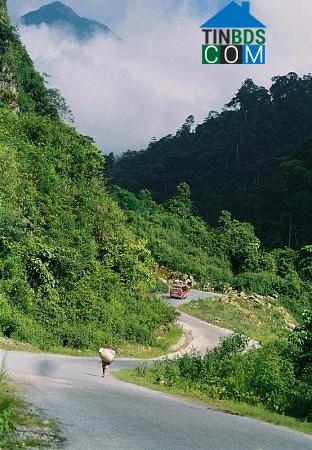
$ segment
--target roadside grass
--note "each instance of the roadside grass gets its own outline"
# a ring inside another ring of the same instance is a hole
[[[142,370],[132,369],[123,369],[113,374],[118,380],[128,383],[134,384],[154,390],[188,399],[212,409],[231,414],[250,417],[259,420],[272,424],[289,428],[296,431],[312,435],[312,423],[301,421],[291,417],[272,412],[260,406],[254,406],[231,400],[219,400],[210,398],[202,392],[195,388],[191,390],[182,386],[179,388],[156,383],[149,371],[142,368]]]
[[[183,331],[181,327],[177,325],[172,325],[167,329],[160,330],[157,334],[157,341],[158,345],[155,347],[149,347],[141,345],[128,343],[121,344],[117,349],[118,357],[126,357],[140,359],[156,358],[164,355],[172,351],[176,351],[184,347],[184,342],[187,343],[183,339]],[[179,347],[179,342],[181,344]]]
[[[17,424],[16,421],[16,411],[20,409],[21,405],[20,401],[14,394],[9,391],[10,387],[7,382],[4,378],[3,372],[1,372],[0,379],[0,449],[8,449],[11,444],[8,438],[9,434],[14,430]]]
[[[198,318],[213,324],[233,331],[237,333],[241,333],[263,344],[268,343],[283,336],[292,328],[296,325],[295,321],[284,308],[276,302],[272,303],[268,298],[264,297],[258,301],[256,297],[252,296],[247,296],[243,297],[237,296],[228,297],[224,296],[207,299],[194,300],[191,303],[180,305],[179,310]]]
[[[180,349],[184,347],[183,334],[182,328],[174,323],[167,328],[158,330],[156,337],[157,339],[157,346],[150,346],[127,342],[123,342],[116,346],[117,354],[118,357],[125,357],[141,359],[155,358]],[[46,353],[70,356],[98,356],[97,350],[87,349],[82,350],[62,347],[53,347],[43,350],[30,344],[21,342],[3,337],[0,336],[0,349],[4,350],[37,353]]]
[[[17,351],[34,353],[36,352],[40,352],[39,348],[31,344],[11,339],[0,335],[0,349],[5,350],[12,350]]]

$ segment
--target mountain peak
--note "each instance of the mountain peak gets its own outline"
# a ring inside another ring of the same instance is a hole
[[[28,26],[38,26],[45,24],[49,26],[68,29],[78,40],[88,40],[98,33],[114,36],[114,34],[105,24],[79,16],[73,9],[59,1],[54,1],[22,16],[20,20],[23,25]]]
[[[73,9],[63,3],[59,1],[55,1],[45,5],[44,5],[38,9],[47,8],[57,8],[64,9],[68,10],[68,9],[72,10]]]
[[[50,7],[66,9],[73,9],[59,1],[54,1],[47,5],[43,5],[43,7]]]
[[[75,19],[80,18],[79,16],[73,9],[59,1],[56,1],[49,4],[41,6],[40,8],[34,11],[28,13],[21,18],[23,24],[28,25],[34,25],[43,23],[50,24],[54,22],[60,21],[71,20]]]

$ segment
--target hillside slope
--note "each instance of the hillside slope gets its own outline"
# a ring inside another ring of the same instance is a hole
[[[93,348],[106,340],[155,343],[153,331],[169,322],[176,316],[161,301],[148,295],[149,287],[153,285],[155,264],[143,240],[139,240],[127,227],[123,213],[105,192],[99,173],[102,162],[101,153],[73,129],[59,122],[25,113],[17,115],[2,107],[0,116],[0,329],[5,336],[27,341],[45,347],[51,345],[81,348]]]
[[[175,318],[177,313],[149,293],[156,287],[155,273],[166,274],[173,270],[193,275],[199,284],[220,290],[230,284],[239,290],[264,294],[278,294],[286,298],[285,302],[298,316],[309,300],[311,285],[311,265],[310,246],[299,253],[287,248],[267,252],[262,249],[252,225],[234,220],[228,212],[221,212],[217,228],[212,228],[194,214],[189,187],[184,183],[178,186],[178,193],[163,206],[154,202],[149,191],[141,192],[139,198],[120,188],[108,194],[103,175],[104,158],[88,137],[82,136],[73,128],[60,120],[63,110],[57,96],[51,98],[42,78],[34,69],[32,62],[14,30],[9,23],[4,0],[0,0],[2,25],[0,39],[3,51],[0,61],[0,68],[6,83],[3,87],[0,108],[0,331],[6,337],[29,342],[44,348],[58,347],[95,348],[105,341],[139,343],[156,346],[160,329],[163,334]],[[174,139],[191,139],[195,136],[187,125]]]
[[[31,60],[8,19],[5,0],[1,0],[0,7],[0,72],[4,80],[0,92],[0,321],[0,333],[6,337],[24,341],[46,348],[58,347],[95,348],[107,341],[141,343],[150,345],[157,344],[155,332],[172,322],[176,314],[159,299],[148,294],[155,283],[154,272],[156,265],[143,239],[139,239],[127,227],[125,215],[107,193],[101,172],[104,161],[99,149],[93,146],[90,139],[80,135],[77,131],[60,120],[59,102],[53,102],[41,76],[35,70]]]

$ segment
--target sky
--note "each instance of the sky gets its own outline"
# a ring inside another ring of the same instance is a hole
[[[311,71],[312,33],[310,22],[312,15],[312,0],[252,0],[251,7],[254,15],[268,26],[267,63],[263,66],[222,66],[201,64],[201,46],[204,40],[199,26],[229,2],[227,0],[63,0],[79,14],[105,23],[120,37],[121,41],[98,36],[85,44],[78,43],[66,32],[61,32],[45,27],[24,27],[20,29],[21,37],[38,69],[50,75],[50,84],[60,89],[73,110],[76,126],[81,133],[93,136],[105,153],[145,148],[153,137],[159,138],[170,133],[175,133],[189,115],[193,114],[198,124],[213,110],[220,110],[232,97],[245,79],[251,77],[259,84],[269,86],[271,77],[294,71],[301,75]],[[11,17],[15,18],[48,2],[40,0],[8,0]]]

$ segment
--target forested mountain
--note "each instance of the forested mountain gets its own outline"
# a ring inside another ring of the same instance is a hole
[[[297,248],[311,241],[312,231],[312,79],[310,74],[301,78],[293,72],[285,76],[275,76],[270,89],[255,85],[251,79],[246,80],[234,97],[220,113],[211,111],[203,123],[193,131],[194,120],[191,115],[177,133],[152,142],[147,149],[139,152],[128,151],[119,158],[109,157],[109,175],[114,183],[135,192],[147,187],[157,201],[165,202],[173,194],[178,183],[185,181],[190,185],[195,206],[205,220],[214,225],[221,211],[225,209],[233,213],[236,218],[253,223],[259,236],[267,247],[288,245]]]
[[[21,17],[20,21],[22,25],[31,26],[37,26],[44,24],[54,27],[59,27],[68,30],[78,39],[84,41],[94,37],[95,34],[99,33],[103,35],[115,36],[113,32],[106,25],[94,20],[91,20],[80,16],[71,8],[58,1],[56,1],[47,5],[41,6],[38,10],[30,12]]]

